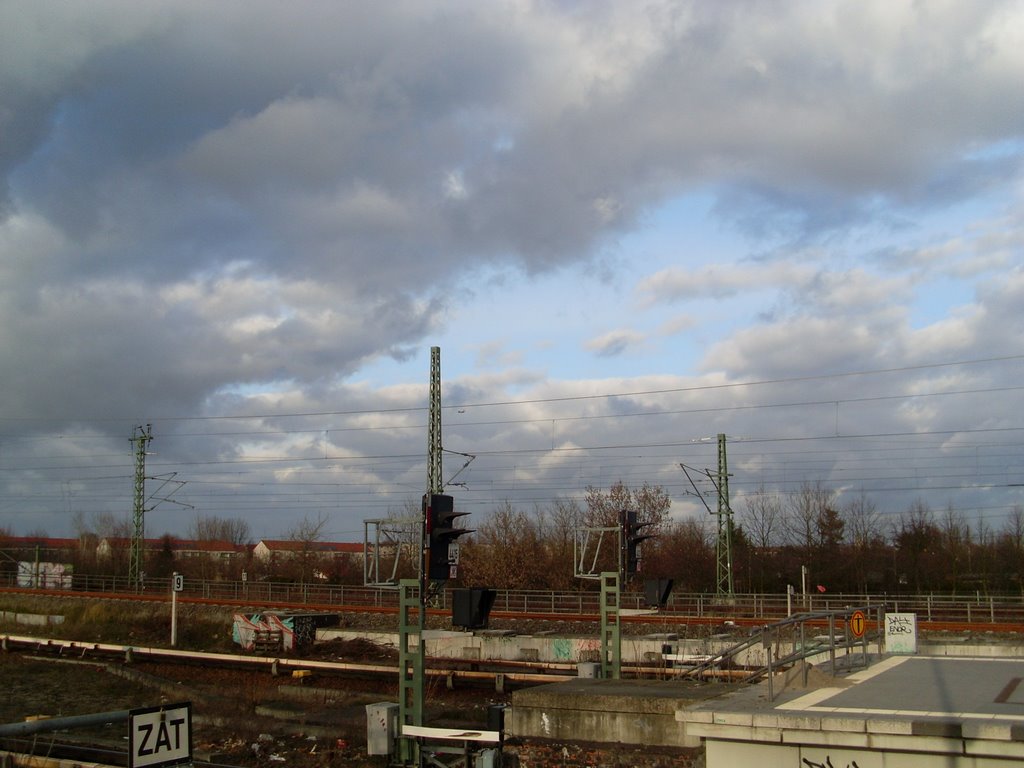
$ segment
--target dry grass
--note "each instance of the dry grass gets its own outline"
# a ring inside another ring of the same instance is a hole
[[[28,597],[21,595],[0,595],[0,610],[42,616],[63,616],[63,622],[58,624],[30,625],[8,621],[0,623],[0,631],[12,634],[142,646],[169,646],[171,621],[169,604],[86,599],[70,597]],[[185,649],[232,650],[231,632],[232,614],[224,609],[178,605],[178,646]]]

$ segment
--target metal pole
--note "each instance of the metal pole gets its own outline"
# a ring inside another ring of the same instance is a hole
[[[831,674],[834,677],[836,673],[836,654],[834,633],[835,629],[835,619],[834,615],[829,615],[828,621],[829,641],[830,652]]]
[[[178,575],[175,573],[172,577],[172,588],[171,592],[172,596],[171,627],[171,637],[170,641],[172,647],[176,647],[177,639],[177,592],[174,588],[174,578]]]

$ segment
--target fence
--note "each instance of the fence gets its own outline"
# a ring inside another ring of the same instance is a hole
[[[946,594],[902,595],[872,594],[819,594],[797,595],[749,593],[727,596],[693,593],[673,593],[658,613],[668,618],[780,620],[793,613],[839,610],[852,605],[880,604],[890,611],[914,612],[925,622],[992,624],[1024,624],[1024,599],[1020,595]],[[371,611],[395,608],[398,604],[397,591],[383,587],[314,584],[262,581],[206,580],[187,578],[181,595],[223,602],[229,605],[264,604],[334,606]],[[573,592],[498,590],[491,613],[571,615],[599,615],[600,593],[588,587]],[[126,577],[74,574],[69,591],[116,595],[137,593]],[[625,610],[644,610],[648,608],[643,592],[623,590],[619,605]],[[170,578],[147,578],[142,591],[143,595],[160,595],[170,592]],[[13,589],[18,587],[15,573],[2,573],[0,577],[0,587]],[[451,591],[446,589],[439,596],[439,608],[451,606]]]

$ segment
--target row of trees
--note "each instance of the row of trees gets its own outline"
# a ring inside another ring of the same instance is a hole
[[[846,499],[820,484],[806,484],[793,494],[782,495],[762,488],[744,498],[731,518],[732,564],[736,591],[784,592],[789,585],[800,589],[805,572],[812,588],[834,592],[1024,592],[1024,508],[1015,507],[1001,528],[993,529],[980,520],[969,523],[965,515],[951,506],[936,513],[920,500],[896,515],[883,515],[865,494]],[[644,532],[657,535],[642,544],[641,577],[671,577],[682,591],[709,592],[716,590],[716,526],[714,516],[676,521],[667,518],[671,500],[660,488],[647,486],[633,491],[619,483],[606,492],[589,488],[583,506],[569,501],[527,511],[504,504],[489,519],[473,525],[478,531],[464,544],[462,574],[465,582],[518,589],[571,589],[580,586],[574,575],[574,537],[580,529],[617,525],[618,509],[637,509],[640,519],[652,523]],[[616,570],[605,558],[604,570]]]
[[[743,497],[731,518],[732,561],[735,589],[742,592],[784,592],[789,585],[799,588],[806,572],[809,587],[835,592],[972,592],[1024,594],[1024,510],[1017,505],[998,529],[967,517],[951,506],[936,512],[920,501],[896,514],[883,514],[865,494],[846,499],[821,484],[809,484],[786,496],[763,488]],[[641,544],[641,577],[670,577],[681,591],[714,592],[716,585],[716,527],[713,515],[679,521],[670,519],[671,498],[661,487],[648,485],[632,489],[618,482],[607,490],[589,488],[583,501],[565,500],[525,510],[504,502],[485,518],[475,515],[468,519],[474,534],[461,538],[460,584],[519,590],[575,590],[592,584],[576,577],[576,570],[617,570],[617,529],[621,509],[635,510],[652,538]],[[173,569],[200,578],[239,578],[244,569],[250,578],[356,584],[362,581],[361,562],[324,555],[316,545],[323,540],[325,519],[302,519],[284,537],[297,545],[289,555],[261,562],[252,558],[249,524],[234,518],[198,517],[189,527],[190,540],[232,542],[244,553],[220,562],[198,557],[186,563],[174,557],[174,537],[165,536],[159,552],[149,552],[146,569],[152,576],[167,576]],[[118,573],[126,567],[127,550],[99,559],[95,543],[100,539],[129,539],[128,521],[101,515],[88,523],[80,516],[74,519],[79,540],[83,543],[74,559],[76,573]],[[419,530],[411,527],[398,576],[413,575]],[[419,505],[408,505],[400,517],[415,519]]]

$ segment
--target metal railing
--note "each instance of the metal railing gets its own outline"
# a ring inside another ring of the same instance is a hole
[[[887,611],[916,613],[922,622],[1024,625],[1024,599],[1019,595],[986,595],[979,593],[951,595],[935,594],[911,595],[857,594],[798,595],[747,593],[725,596],[703,593],[673,593],[657,612],[668,619],[693,618],[709,623],[739,619],[772,623],[796,614],[842,611],[853,605],[883,605]],[[262,604],[341,606],[370,610],[395,608],[398,604],[397,592],[390,588],[277,581],[203,579],[187,577],[182,597],[198,597],[231,605]],[[498,590],[491,613],[573,615],[598,615],[600,608],[600,593],[589,587],[574,591]],[[74,573],[69,586],[42,582],[26,588],[50,591],[110,594],[138,594],[126,577]],[[623,590],[620,599],[621,609],[634,611],[649,609],[643,592]],[[170,591],[170,578],[146,578],[142,592],[144,596],[164,595]],[[15,573],[0,573],[0,588],[19,588]],[[451,587],[439,594],[439,608],[451,605]]]
[[[837,671],[837,652],[847,650],[847,666],[869,666],[868,645],[876,642],[879,657],[883,652],[882,631],[885,605],[866,604],[840,610],[803,613],[752,630],[747,637],[711,655],[706,659],[680,673],[681,677],[701,678],[714,676],[741,683],[754,683],[767,676],[770,700],[774,700],[774,673],[791,667],[798,662],[828,654],[828,670],[833,677]],[[827,635],[814,634],[808,637],[808,628],[827,626]],[[807,683],[808,668],[804,665],[801,671],[804,687]],[[848,652],[859,647],[859,660]],[[860,626],[854,629],[852,619],[859,619]],[[732,671],[739,675],[722,675]]]

